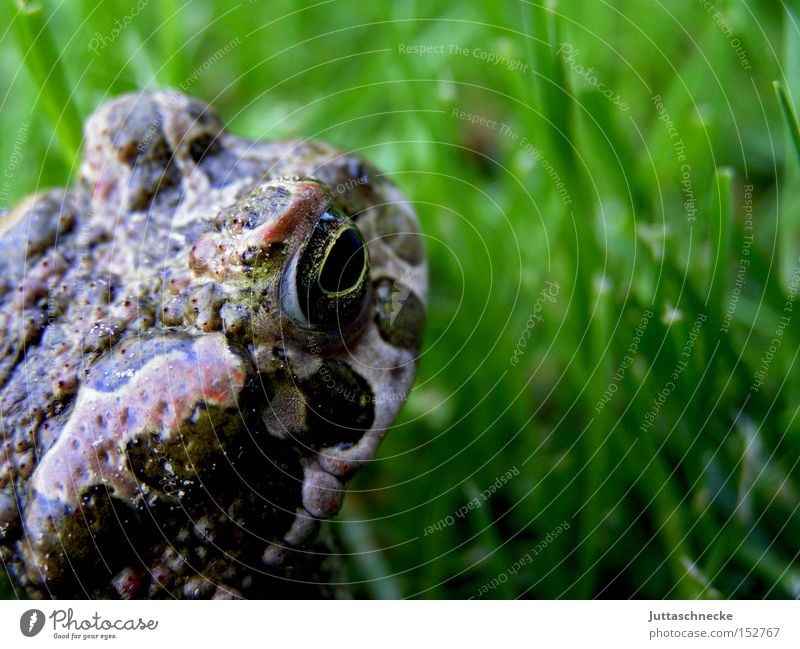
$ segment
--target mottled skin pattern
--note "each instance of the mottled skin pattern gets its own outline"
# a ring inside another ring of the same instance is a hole
[[[0,220],[0,433],[0,555],[23,597],[282,597],[332,594],[315,583],[336,578],[334,563],[318,537],[319,522],[339,511],[347,478],[372,456],[411,387],[424,327],[426,264],[416,217],[397,189],[361,160],[317,142],[253,142],[225,133],[216,114],[206,104],[173,92],[124,96],[101,107],[87,122],[79,187],[30,196]]]

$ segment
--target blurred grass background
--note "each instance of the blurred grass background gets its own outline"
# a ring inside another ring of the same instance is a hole
[[[800,254],[799,158],[772,83],[779,80],[790,106],[800,100],[800,39],[797,2],[621,0],[370,3],[336,0],[309,5],[280,2],[61,2],[0,2],[0,165],[12,176],[0,208],[37,188],[73,182],[81,122],[108,97],[137,89],[179,87],[214,104],[234,132],[254,138],[317,137],[370,158],[407,192],[421,217],[430,259],[430,304],[427,344],[414,391],[378,459],[354,480],[342,515],[332,524],[348,557],[358,597],[777,597],[800,595],[798,492],[800,308],[788,301]],[[782,340],[758,391],[750,389],[774,338]],[[483,504],[479,495],[510,470],[512,474]],[[706,317],[689,353],[685,348],[698,315]],[[554,301],[540,299],[548,281],[559,285]],[[640,338],[635,331],[645,312],[653,312]],[[429,53],[411,54],[412,46],[435,46]],[[455,516],[474,497],[481,506]],[[675,130],[661,119],[657,95]]]

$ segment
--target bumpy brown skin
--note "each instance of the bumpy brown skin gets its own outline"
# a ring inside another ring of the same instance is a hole
[[[427,270],[415,215],[398,191],[364,162],[317,142],[251,142],[226,133],[210,107],[175,92],[124,96],[101,107],[87,123],[80,187],[51,191],[28,198],[0,220],[0,433],[0,554],[23,595],[43,597],[283,597],[326,594],[317,583],[332,579],[325,548],[317,539],[318,523],[339,511],[346,479],[373,454],[411,387],[423,330]],[[334,327],[305,322],[294,288],[300,259],[322,214],[336,211],[356,224],[367,243],[369,267],[354,315]]]

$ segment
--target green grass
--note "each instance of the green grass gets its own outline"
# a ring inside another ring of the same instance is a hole
[[[427,237],[431,287],[427,344],[415,390],[377,460],[354,480],[345,508],[334,526],[348,552],[358,594],[367,597],[471,597],[498,580],[482,597],[796,597],[800,592],[798,492],[800,306],[786,300],[800,254],[800,141],[795,114],[800,101],[800,11],[766,1],[718,2],[710,14],[699,2],[518,2],[385,4],[338,0],[305,7],[267,3],[151,2],[97,56],[87,47],[98,34],[107,38],[136,2],[41,3],[43,11],[15,17],[15,3],[0,3],[0,129],[0,165],[11,159],[20,131],[26,138],[10,189],[12,197],[71,181],[81,120],[109,96],[139,88],[181,86],[214,104],[235,132],[256,138],[317,137],[365,155],[389,173],[415,203]],[[554,302],[545,301],[516,366],[510,360],[547,280],[560,285]],[[454,513],[513,467],[519,471],[482,506],[459,519]],[[785,314],[792,318],[758,392],[750,388]],[[400,45],[443,45],[443,52],[421,55],[400,53]],[[498,122],[494,129],[453,117],[455,109]],[[646,311],[653,313],[631,353],[636,328]],[[675,131],[660,118],[653,96],[659,95]],[[425,536],[425,529],[450,515],[454,523]],[[506,66],[481,58],[481,52],[510,57]],[[533,560],[517,570],[512,566],[528,553]],[[568,42],[575,59],[557,51]],[[522,138],[540,153],[536,160]]]

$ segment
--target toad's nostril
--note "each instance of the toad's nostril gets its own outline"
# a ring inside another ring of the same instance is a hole
[[[189,145],[189,152],[192,159],[196,164],[200,164],[207,155],[212,155],[218,152],[221,148],[217,140],[209,133],[203,133],[191,141]]]

